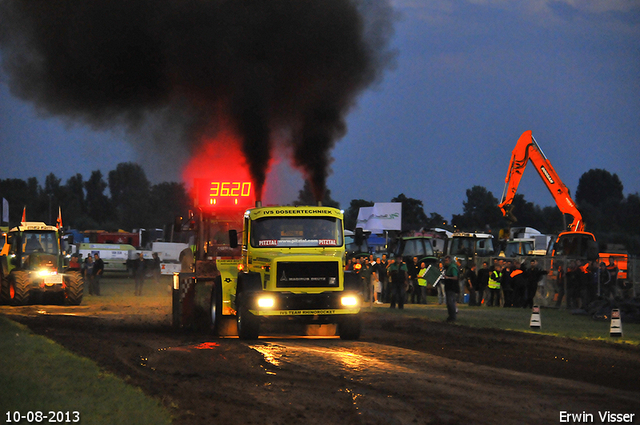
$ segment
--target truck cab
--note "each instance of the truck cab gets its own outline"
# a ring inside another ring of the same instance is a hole
[[[242,234],[242,257],[236,267],[230,262],[218,266],[223,282],[230,281],[223,290],[223,304],[228,302],[236,313],[239,337],[251,339],[258,337],[260,321],[287,318],[309,323],[337,323],[340,336],[345,339],[357,339],[360,333],[360,318],[361,290],[354,276],[344,271],[346,254],[342,212],[329,207],[258,207],[247,211],[244,216],[244,230]],[[234,239],[232,231],[230,239]]]
[[[235,318],[238,336],[243,339],[257,339],[263,322],[294,321],[309,324],[336,324],[339,336],[344,339],[358,339],[360,334],[360,308],[363,290],[355,274],[344,271],[346,258],[342,211],[330,207],[292,206],[258,206],[247,210],[236,219],[234,214],[224,215],[203,212],[188,221],[197,238],[192,250],[185,251],[182,259],[192,258],[193,267],[187,267],[186,260],[181,273],[174,275],[174,325],[181,326],[201,322],[200,318],[206,317],[214,333],[221,333],[221,323],[226,318]]]

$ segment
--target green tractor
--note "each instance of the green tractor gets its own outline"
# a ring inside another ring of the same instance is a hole
[[[60,234],[55,226],[50,226],[40,222],[24,222],[19,226],[12,229],[4,236],[4,244],[0,253],[0,277],[1,281],[0,296],[0,302],[15,305],[23,305],[36,302],[44,295],[59,295],[67,305],[80,305],[83,295],[84,281],[79,269],[73,270],[64,267],[64,256],[60,248]]]

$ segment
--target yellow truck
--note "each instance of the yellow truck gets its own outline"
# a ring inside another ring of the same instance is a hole
[[[343,269],[346,256],[343,217],[342,212],[334,208],[319,206],[271,206],[263,207],[259,205],[244,212],[241,223],[214,213],[203,213],[189,220],[189,228],[195,231],[197,242],[193,250],[185,251],[186,256],[194,254],[191,268],[174,276],[173,323],[179,327],[192,325],[204,319],[215,332],[219,332],[221,320],[225,317],[235,317],[238,335],[241,339],[256,339],[260,334],[261,324],[267,321],[298,321],[309,324],[337,324],[337,333],[343,339],[358,339],[361,332],[360,308],[362,301],[362,290],[355,275]],[[242,227],[241,233],[233,226]]]

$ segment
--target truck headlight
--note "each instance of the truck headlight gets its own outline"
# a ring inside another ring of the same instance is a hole
[[[346,307],[354,307],[359,305],[359,301],[357,296],[353,295],[346,295],[348,296],[343,296],[341,299],[341,304]]]
[[[57,271],[45,270],[41,270],[37,272],[38,276],[42,277],[56,275],[57,273]]]
[[[275,305],[275,301],[274,297],[268,296],[262,296],[258,298],[257,299],[257,304],[259,308],[273,308]]]

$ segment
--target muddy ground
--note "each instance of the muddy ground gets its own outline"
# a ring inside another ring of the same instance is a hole
[[[170,327],[170,298],[163,283],[146,297],[134,297],[126,284],[114,284],[110,290],[108,279],[104,279],[103,297],[87,296],[82,306],[74,307],[33,305],[22,307],[0,307],[0,313],[59,343],[79,355],[93,359],[104,369],[117,375],[161,401],[171,413],[176,424],[195,424],[233,422],[238,424],[425,423],[559,423],[560,411],[592,412],[598,424],[597,412],[606,410],[634,414],[633,423],[640,423],[640,351],[638,347],[594,341],[583,341],[489,329],[482,330],[406,317],[380,309],[364,315],[363,333],[359,342],[342,341],[334,337],[301,337],[296,329],[267,328],[267,336],[251,344],[234,338],[217,338],[203,331],[185,333]]]

